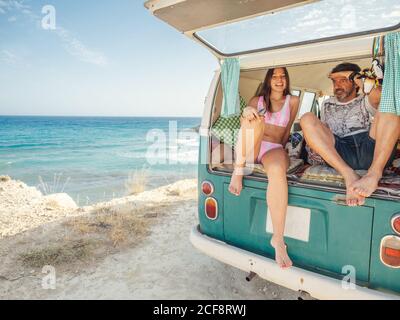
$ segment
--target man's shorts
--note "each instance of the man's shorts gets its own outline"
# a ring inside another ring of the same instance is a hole
[[[373,161],[375,145],[375,140],[370,137],[368,132],[363,132],[361,133],[341,138],[335,135],[335,148],[344,161],[354,170],[368,170],[371,165]],[[386,167],[390,166],[394,159],[396,155],[397,143],[393,150]]]

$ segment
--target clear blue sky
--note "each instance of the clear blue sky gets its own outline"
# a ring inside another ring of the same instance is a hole
[[[84,0],[0,0],[0,115],[95,115],[118,116],[201,116],[205,97],[214,71],[217,67],[217,60],[204,48],[190,40],[171,27],[154,17],[144,8],[142,0]],[[44,16],[41,9],[46,5],[52,5],[56,10],[56,30],[43,30],[41,21]]]

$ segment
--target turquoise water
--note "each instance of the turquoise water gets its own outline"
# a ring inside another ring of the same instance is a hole
[[[126,183],[130,175],[135,177],[135,172],[146,177],[145,189],[149,189],[185,178],[195,178],[197,173],[198,137],[193,128],[200,124],[200,118],[127,118],[91,117],[24,117],[0,116],[0,175],[8,175],[15,179],[21,180],[29,185],[38,187],[43,193],[67,192],[80,206],[127,195]]]

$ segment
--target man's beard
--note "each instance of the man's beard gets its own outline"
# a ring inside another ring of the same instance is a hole
[[[352,94],[354,89],[350,90],[352,91],[348,91],[341,89],[339,89],[335,91],[335,95],[339,102],[341,102],[347,99]]]

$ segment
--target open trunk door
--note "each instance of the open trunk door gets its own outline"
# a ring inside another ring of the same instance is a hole
[[[221,25],[259,15],[268,13],[303,4],[318,1],[316,0],[253,0],[249,1],[237,0],[150,0],[145,2],[145,7],[151,11],[156,16],[181,32],[186,33],[195,32],[204,28],[209,28],[214,26]]]
[[[332,56],[337,56],[339,52],[351,52],[352,56],[366,56],[371,54],[372,37],[383,34],[389,31],[400,29],[400,2],[395,0],[368,1],[358,0],[235,0],[147,0],[144,5],[152,14],[209,49],[216,56],[220,59],[228,57],[240,57],[242,66],[246,59],[263,56],[275,66],[284,60],[288,63],[297,63],[314,60],[310,55],[323,59],[328,59]],[[258,63],[253,63],[245,67],[255,67]],[[274,52],[274,57],[268,56],[267,52]],[[277,50],[279,54],[276,60]]]

